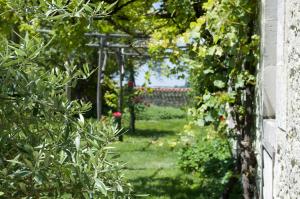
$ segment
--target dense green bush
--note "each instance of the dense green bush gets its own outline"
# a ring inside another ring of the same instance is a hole
[[[180,160],[179,162],[180,168],[187,172],[193,172],[200,173],[204,177],[209,177],[213,176],[215,178],[220,178],[224,177],[227,171],[232,165],[232,160],[228,151],[228,147],[226,142],[220,138],[208,139],[204,138],[204,139],[198,141],[198,142],[191,146],[188,145],[180,150]]]
[[[0,142],[0,196],[7,199],[16,198],[129,198],[130,187],[123,180],[118,163],[108,158],[109,149],[108,145],[116,136],[119,132],[111,120],[99,121],[86,121],[82,115],[90,109],[90,104],[85,104],[79,101],[69,101],[65,93],[65,88],[71,80],[88,74],[78,69],[72,78],[66,72],[56,68],[50,69],[39,63],[45,63],[45,52],[47,48],[39,38],[31,38],[27,35],[17,44],[6,41],[6,49],[0,52],[0,126],[1,131]]]
[[[146,106],[138,112],[137,113],[137,119],[140,120],[152,120],[171,119],[179,119],[184,118],[186,117],[186,113],[183,109],[171,107],[163,107],[152,105],[151,105],[148,107]]]
[[[210,128],[206,129],[202,129],[202,136],[199,135],[195,136],[196,135],[190,137],[190,142],[185,143],[184,148],[183,146],[179,152],[179,159],[178,164],[181,169],[185,172],[195,174],[199,179],[201,188],[206,192],[205,194],[209,195],[210,198],[219,198],[227,185],[228,182],[233,175],[234,162],[230,150],[229,143],[223,138],[218,137],[212,132]],[[234,193],[230,193],[232,198],[239,197],[239,190],[234,189]],[[210,138],[210,134],[213,134]]]

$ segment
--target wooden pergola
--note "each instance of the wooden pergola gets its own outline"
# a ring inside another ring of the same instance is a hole
[[[119,83],[118,106],[118,112],[122,113],[123,105],[123,82],[125,71],[126,58],[129,57],[149,58],[149,55],[143,51],[148,49],[146,45],[137,45],[137,43],[141,41],[145,41],[149,38],[144,36],[136,37],[132,37],[131,35],[125,34],[113,33],[109,34],[95,33],[86,33],[85,35],[92,38],[97,41],[94,43],[90,43],[86,44],[87,46],[98,49],[98,61],[97,84],[97,97],[96,101],[97,105],[97,119],[100,120],[103,114],[102,107],[103,102],[102,101],[103,94],[102,90],[102,86],[104,77],[104,72],[106,67],[108,54],[116,54],[116,60],[119,66]],[[134,124],[135,124],[135,120],[134,105],[130,109],[130,128],[134,133],[135,129]],[[126,39],[132,42],[131,44],[117,43],[112,43],[109,41],[113,39],[115,40]],[[118,128],[121,129],[121,117],[117,119]],[[134,81],[134,75],[130,74],[130,81]],[[123,139],[123,135],[120,135],[119,140],[122,141]],[[129,73],[134,73],[131,69]],[[140,52],[142,48],[143,52]]]

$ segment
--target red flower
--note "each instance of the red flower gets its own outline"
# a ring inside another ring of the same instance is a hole
[[[128,87],[134,87],[134,82],[132,81],[128,81]]]
[[[122,114],[121,112],[114,112],[113,115],[115,118],[121,118]]]

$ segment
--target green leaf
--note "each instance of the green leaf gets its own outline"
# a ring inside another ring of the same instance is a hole
[[[122,186],[118,183],[117,184],[117,190],[122,193],[124,192],[122,191],[124,191]]]
[[[16,49],[15,52],[17,55],[22,56],[26,56],[27,55],[25,51],[24,53],[24,51],[20,49]]]
[[[207,114],[209,115],[206,115],[204,119],[205,119],[206,122],[213,122],[214,120],[214,118],[210,115],[212,114]]]
[[[61,195],[62,199],[72,199],[72,197],[73,199],[72,194],[68,193],[63,194],[62,197]]]
[[[24,161],[26,165],[26,166],[32,170],[34,169],[34,167],[32,163],[32,162],[25,158],[24,157]]]
[[[208,101],[211,97],[212,96],[208,93],[203,95],[203,99],[204,101]]]
[[[198,119],[196,122],[197,125],[201,127],[204,126],[205,126],[205,121],[202,119]]]
[[[79,124],[80,122],[83,126],[85,121],[83,116],[80,112],[79,116],[79,120],[78,118],[79,122]]]
[[[10,160],[5,160],[8,162],[15,164],[23,165],[23,163],[19,161],[18,160],[20,156],[20,154],[18,154],[14,159]]]
[[[213,5],[214,7],[215,0],[208,0],[207,2],[203,3],[203,9],[208,10],[212,9]]]
[[[222,56],[223,52],[223,49],[222,48],[218,46],[217,48],[216,46],[216,49],[215,54],[219,56]]]
[[[79,151],[80,147],[80,142],[81,136],[79,135],[75,138],[74,143],[77,151]]]
[[[93,10],[88,4],[84,4],[83,6],[85,10],[89,12],[90,13],[94,12],[93,11]]]
[[[84,78],[86,78],[90,76],[89,64],[88,66],[88,64],[84,64],[83,67],[84,74]]]
[[[211,46],[213,47],[208,48],[207,53],[207,55],[213,56],[214,55],[216,50],[216,46]]]
[[[214,86],[215,86],[219,88],[224,88],[225,87],[225,83],[223,81],[219,80],[216,80],[213,82]]]
[[[99,189],[103,195],[104,194],[106,197],[107,195],[107,188],[103,182],[99,179],[95,179],[95,187]]]
[[[235,87],[236,89],[241,88],[243,88],[245,86],[245,82],[243,78],[243,75],[238,75],[237,82],[236,80]]]
[[[213,72],[215,71],[210,68],[206,69],[202,72],[205,74],[206,74],[215,73]]]

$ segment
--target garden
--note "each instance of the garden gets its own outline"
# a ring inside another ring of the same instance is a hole
[[[251,0],[151,0],[147,1],[139,0],[0,0],[0,198],[8,199],[15,198],[79,198],[91,199],[106,198],[204,198],[254,198],[256,191],[255,182],[256,164],[253,146],[253,132],[255,101],[254,97],[260,40],[257,34],[258,2]],[[158,71],[167,78],[173,76],[187,81],[186,88],[151,88],[151,71]],[[136,79],[140,68],[145,65],[149,66],[142,85],[137,85]]]
[[[188,125],[188,119],[185,113],[182,109],[170,107],[157,107],[154,105],[141,112],[136,123],[136,131],[134,134],[129,132],[124,136],[124,142],[120,142],[113,144],[115,150],[120,156],[120,160],[124,164],[124,174],[132,186],[134,191],[135,195],[148,198],[202,198],[219,198],[230,175],[229,171],[233,163],[230,159],[230,153],[224,140],[219,138],[209,138],[208,135],[214,134],[213,129],[206,128]],[[237,185],[229,198],[240,198],[241,191]]]

